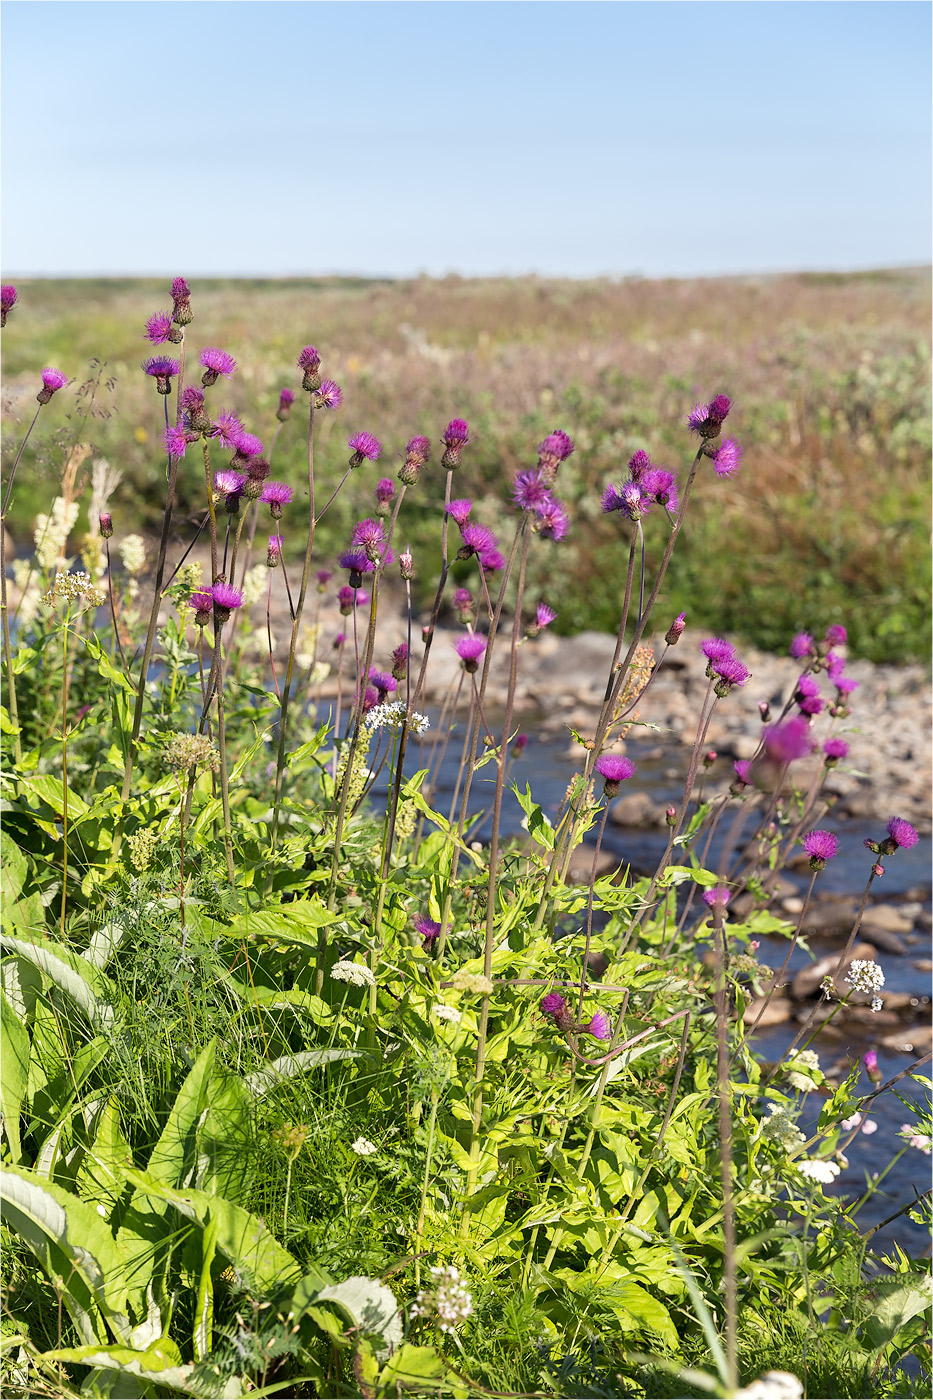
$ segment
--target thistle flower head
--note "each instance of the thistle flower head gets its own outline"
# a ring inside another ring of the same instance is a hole
[[[880,1077],[877,1053],[874,1049],[869,1049],[864,1055],[862,1061],[866,1070],[870,1077]]]
[[[611,1034],[611,1024],[608,1016],[601,1010],[597,1009],[589,1021],[579,1027],[582,1031],[601,1041],[609,1041]]]
[[[244,459],[261,455],[264,449],[264,445],[261,439],[241,428],[237,434],[234,443],[235,451],[237,456]]]
[[[171,316],[163,312],[157,312],[146,320],[145,338],[153,345],[164,344],[171,339],[173,331],[173,324]]]
[[[568,528],[568,521],[566,513],[561,503],[553,497],[536,508],[536,532],[544,538],[558,541],[566,536]]]
[[[395,496],[395,485],[391,478],[382,478],[376,485],[374,492],[377,508],[383,508],[389,505],[393,500]]]
[[[374,563],[378,560],[386,541],[385,530],[382,522],[378,519],[366,518],[355,525],[351,538],[351,547],[364,550],[368,561]]]
[[[916,845],[919,839],[918,833],[909,822],[899,817],[893,817],[887,824],[888,835],[895,849],[909,849]]]
[[[551,498],[540,469],[520,471],[516,476],[512,492],[514,505],[523,510],[534,510],[543,505]]]
[[[687,423],[691,430],[706,440],[719,436],[723,422],[731,409],[731,401],[725,394],[719,394],[710,403],[697,403],[687,419]]]
[[[379,693],[380,700],[384,699],[386,695],[397,690],[397,681],[393,676],[372,667],[369,671],[369,681]]]
[[[670,646],[676,644],[685,629],[685,613],[681,612],[674,620],[665,636],[665,643]]]
[[[708,673],[718,664],[734,658],[735,654],[734,648],[730,642],[720,638],[710,638],[702,641],[699,645],[701,651],[709,663]]]
[[[472,612],[473,604],[473,600],[469,590],[465,588],[459,588],[454,592],[453,599],[453,604],[455,609],[459,612]]]
[[[169,456],[181,460],[185,455],[188,440],[184,431],[172,425],[167,425],[161,435],[162,442]]]
[[[69,381],[67,375],[54,367],[46,366],[41,372],[41,378],[43,386],[36,397],[39,404],[45,404],[49,402],[55,392],[67,385]]]
[[[321,361],[321,356],[315,347],[311,345],[307,345],[301,351],[297,360],[297,366],[304,371],[310,370],[315,371],[320,367]]]
[[[178,361],[168,356],[158,356],[149,358],[143,362],[142,368],[146,374],[159,380],[167,380],[178,375],[180,368]]]
[[[731,891],[727,888],[723,886],[714,886],[703,891],[702,895],[702,899],[709,907],[714,909],[718,907],[724,910],[731,897]]]
[[[352,583],[352,574],[362,575],[367,572],[373,571],[373,564],[363,548],[355,548],[342,551],[338,556],[337,562],[340,567],[349,570]]]
[[[736,760],[733,765],[734,771],[736,775],[736,782],[742,787],[749,786],[752,780],[751,776],[752,764],[751,760]]]
[[[461,461],[462,449],[470,440],[468,426],[464,419],[455,418],[450,421],[442,436],[445,448],[442,458],[442,465],[449,470],[459,468]]]
[[[318,390],[318,403],[321,408],[329,410],[337,410],[343,402],[343,393],[339,385],[331,379],[323,379],[320,383]]]
[[[609,513],[623,509],[623,502],[622,497],[614,485],[610,483],[604,489],[601,499],[601,508],[603,513]]]
[[[603,754],[596,760],[595,769],[604,778],[606,786],[614,785],[617,790],[620,783],[630,778],[636,772],[636,765],[624,755],[610,754]]]
[[[672,513],[676,513],[679,507],[679,501],[676,478],[672,472],[662,468],[653,468],[644,473],[638,485],[645,496],[664,506]]]
[[[425,436],[418,435],[410,439],[406,446],[406,459],[415,462],[420,466],[429,460],[431,448],[430,440]]]
[[[488,527],[475,522],[467,522],[461,527],[462,545],[457,557],[463,559],[469,558],[474,554],[480,554],[483,550],[495,548],[498,542],[494,532]]]
[[[645,473],[653,469],[649,453],[642,449],[638,449],[627,462],[631,481],[640,482]]]
[[[498,549],[494,546],[480,552],[478,559],[481,568],[485,574],[501,570],[505,567],[505,558]]]
[[[815,653],[814,638],[806,631],[795,635],[789,647],[789,654],[795,659],[800,660],[807,656]]]
[[[295,395],[293,391],[288,388],[283,388],[280,392],[277,413],[277,417],[283,421],[289,416],[289,412],[295,400]]]
[[[213,481],[214,489],[217,494],[225,497],[242,495],[246,480],[245,476],[238,472],[229,469],[225,469],[215,472]]]
[[[187,603],[196,613],[195,622],[200,626],[205,626],[212,617],[214,601],[211,590],[201,590],[192,594]]]
[[[538,448],[539,461],[542,466],[554,469],[574,452],[574,443],[567,433],[561,430],[556,430],[545,438]]]
[[[458,526],[462,529],[466,522],[472,510],[472,501],[465,498],[452,500],[445,509],[445,513],[456,522]]]
[[[376,461],[382,450],[382,444],[373,434],[366,432],[359,432],[348,438],[348,445],[351,449],[352,455],[350,462],[350,466],[360,466],[364,460]]]
[[[245,432],[237,416],[230,412],[221,412],[213,422],[212,430],[209,435],[211,439],[217,441],[223,450],[236,449],[237,439]],[[203,407],[203,394],[201,401]]]
[[[818,871],[823,869],[828,861],[834,858],[838,851],[839,843],[838,839],[833,833],[820,829],[816,829],[806,834],[803,839],[803,848],[808,856],[811,870]]]
[[[542,602],[538,602],[536,609],[535,625],[540,630],[550,625],[557,618],[557,612],[548,605]]]
[[[441,933],[441,924],[424,916],[419,915],[414,918],[414,927],[423,941],[422,945],[424,950],[430,952]]]
[[[324,588],[333,576],[332,571],[325,568],[317,571],[315,576],[317,584],[320,588]]]
[[[283,482],[267,480],[263,485],[259,499],[261,503],[268,504],[273,518],[280,519],[282,515],[284,506],[290,503],[294,495],[293,488]]]
[[[230,378],[237,367],[237,362],[230,354],[218,347],[204,347],[199,356],[199,362],[205,371],[201,383],[207,386],[214,384],[219,376]]]
[[[194,319],[190,304],[190,286],[183,277],[175,277],[171,285],[171,294],[173,301],[173,320],[176,325],[187,325]]]
[[[540,1004],[541,1011],[546,1016],[562,1031],[567,1031],[574,1028],[574,1020],[564,997],[558,993],[552,992],[543,997]]]
[[[823,749],[824,755],[828,766],[836,763],[846,758],[849,751],[848,743],[844,740],[840,738],[830,738],[824,742]]]
[[[177,277],[173,279],[171,286],[171,295],[174,301],[187,299],[190,295],[190,287],[186,280],[182,277]]]
[[[99,528],[101,537],[105,539],[111,538],[113,534],[113,525],[111,512],[101,512],[99,515]]]
[[[847,641],[847,631],[845,627],[839,624],[834,624],[827,628],[824,637],[824,644],[831,648],[837,646],[844,645]]]
[[[719,679],[714,688],[716,694],[721,698],[735,687],[743,687],[751,677],[751,672],[739,659],[733,656],[724,658],[712,664],[712,671]]]
[[[392,674],[397,681],[403,679],[406,673],[409,659],[409,646],[405,643],[401,643],[392,651]]]
[[[283,538],[279,535],[268,535],[267,562],[267,567],[272,568],[277,567],[280,561],[283,544]]]
[[[454,645],[455,649],[463,664],[464,670],[470,673],[475,672],[478,668],[478,659],[486,649],[487,642],[485,638],[475,633],[470,633],[458,638]]]
[[[219,582],[212,585],[210,592],[213,599],[215,613],[220,620],[225,620],[231,611],[238,609],[243,603],[243,595],[238,589],[224,582]]]
[[[5,325],[7,316],[14,306],[17,300],[17,290],[14,284],[3,284],[0,288],[0,324]]]
[[[798,716],[781,723],[768,726],[763,732],[763,740],[765,755],[771,764],[782,767],[807,755],[812,751],[812,741],[809,724],[804,718]]]
[[[714,449],[708,449],[708,455],[713,463],[715,474],[722,479],[730,479],[735,476],[740,467],[742,455],[742,449],[735,439],[730,436]]]

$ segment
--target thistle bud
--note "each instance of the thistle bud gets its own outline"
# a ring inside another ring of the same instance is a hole
[[[677,808],[670,804],[666,809],[665,816],[666,825],[673,828],[676,824],[677,818]]]
[[[284,422],[289,418],[291,409],[295,396],[291,390],[286,388],[281,391],[276,416],[279,422]]]
[[[298,358],[297,365],[303,372],[302,388],[308,392],[313,392],[320,388],[322,381],[320,370],[321,358],[315,347],[310,345],[303,348]]]
[[[685,629],[685,613],[681,612],[674,620],[665,636],[665,641],[667,645],[672,646],[676,644]]]
[[[414,579],[414,572],[413,557],[407,548],[401,555],[399,560],[400,568],[400,573],[403,580],[408,581]]]
[[[99,522],[100,534],[102,538],[107,539],[111,538],[113,534],[112,514],[108,513],[101,513],[99,516]]]
[[[710,768],[715,762],[718,756],[716,751],[711,749],[704,754],[703,761],[704,768]]]

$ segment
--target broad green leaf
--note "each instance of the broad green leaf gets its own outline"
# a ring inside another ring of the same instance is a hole
[[[91,658],[96,662],[98,671],[102,678],[123,689],[135,696],[136,692],[135,687],[122,671],[115,666],[108,655],[103,650],[95,637],[79,637]]]
[[[293,1293],[292,1305],[296,1319],[319,1304],[329,1302],[336,1306],[353,1327],[366,1336],[374,1345],[374,1351],[380,1360],[386,1359],[402,1340],[402,1328],[399,1303],[389,1288],[376,1280],[356,1275],[339,1283],[314,1288],[311,1276],[306,1276]]]
[[[7,734],[15,735],[21,732],[21,726],[13,724],[6,706],[0,705],[0,731]]]
[[[874,1311],[863,1325],[865,1334],[873,1347],[880,1348],[892,1341],[900,1329],[914,1317],[924,1312],[933,1305],[933,1278],[929,1274],[922,1276],[880,1279],[874,1281],[871,1287],[876,1299]]]
[[[109,1003],[98,996],[93,988],[100,985],[100,978],[95,969],[78,955],[51,943],[45,944],[0,933],[0,946],[32,962],[73,1001],[92,1023],[108,1025],[113,1022],[115,1013]]]
[[[202,1258],[195,1313],[193,1333],[193,1350],[196,1361],[203,1361],[211,1354],[213,1340],[213,1288],[211,1271],[217,1246],[217,1229],[216,1222],[211,1220],[202,1232]]]
[[[43,1354],[44,1360],[74,1363],[98,1369],[103,1372],[114,1371],[119,1376],[153,1384],[185,1395],[204,1396],[203,1379],[199,1384],[195,1378],[195,1365],[181,1363],[180,1354],[174,1342],[167,1338],[163,1338],[144,1350],[138,1350],[128,1346],[90,1346],[54,1350]],[[222,1390],[211,1392],[224,1400],[238,1400],[244,1394],[238,1377],[231,1377]],[[113,1396],[129,1394],[128,1390],[122,1388],[108,1392]]]
[[[111,1217],[114,1208],[124,1190],[126,1182],[125,1169],[133,1164],[131,1150],[122,1132],[117,1099],[111,1098],[101,1112],[93,1142],[83,1159],[77,1175],[77,1190],[82,1199],[103,1207],[107,1218]]]
[[[165,1126],[150,1156],[147,1166],[148,1173],[171,1187],[183,1185],[192,1173],[196,1158],[196,1128],[206,1108],[208,1089],[213,1072],[217,1041],[212,1040],[201,1053],[179,1090]]]
[[[50,1280],[59,1280],[64,1299],[79,1331],[89,1344],[106,1340],[105,1318],[123,1341],[129,1338],[129,1324],[125,1313],[126,1303],[125,1258],[94,1206],[21,1167],[4,1167],[0,1173],[3,1218],[10,1228],[16,1231],[33,1251]]]
[[[26,855],[9,835],[5,829],[0,834],[0,890],[4,904],[17,898],[22,890],[28,875],[28,863]]]
[[[22,1161],[20,1134],[20,1117],[29,1077],[30,1041],[26,1026],[11,1005],[4,994],[0,991],[0,1105],[14,1165]]]
[[[379,1395],[394,1396],[405,1390],[420,1394],[426,1391],[440,1391],[454,1395],[456,1382],[449,1374],[445,1361],[436,1348],[405,1343],[390,1359],[379,1375]]]
[[[63,815],[65,808],[64,788],[61,780],[49,774],[39,774],[34,777],[21,779],[19,784],[20,790],[26,798],[37,797],[50,806],[59,817]],[[68,796],[68,816],[70,821],[75,821],[89,812],[89,807],[79,795],[69,785]]]
[[[264,1066],[246,1077],[245,1082],[251,1093],[259,1099],[283,1082],[309,1070],[334,1061],[365,1057],[365,1052],[347,1048],[326,1048],[284,1056]]]
[[[16,1014],[26,1021],[32,1021],[37,998],[42,992],[42,979],[38,970],[30,961],[14,956],[3,959],[0,963],[0,983],[4,992]]]

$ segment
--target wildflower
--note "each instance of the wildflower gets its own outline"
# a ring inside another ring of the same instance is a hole
[[[820,829],[815,829],[803,837],[803,847],[809,858],[809,863],[811,871],[821,871],[829,860],[833,859],[838,852],[839,844],[838,838],[831,832]]]
[[[804,632],[795,635],[789,647],[789,653],[793,658],[800,660],[815,653],[814,640],[811,634]]]
[[[277,419],[281,422],[285,422],[290,415],[290,410],[295,398],[294,392],[287,388],[285,388],[280,391],[279,402],[276,414]]]
[[[736,760],[733,765],[734,771],[736,775],[735,784],[741,788],[750,785],[751,781],[751,773],[752,765],[751,760]]]
[[[202,590],[192,594],[187,604],[195,610],[195,624],[203,628],[211,620],[213,613],[213,596],[209,590]]]
[[[575,1024],[565,998],[558,993],[553,992],[544,996],[540,1004],[541,1012],[554,1022],[556,1027],[563,1032],[571,1031]]]
[[[707,448],[707,454],[713,463],[715,473],[722,479],[730,479],[735,476],[741,463],[742,449],[733,437],[728,437],[719,446],[714,449]]]
[[[320,382],[318,393],[318,407],[329,410],[337,410],[343,402],[343,394],[340,386],[330,379],[325,379]]]
[[[859,1127],[862,1122],[862,1115],[857,1112],[848,1117],[840,1121],[840,1127],[845,1131],[850,1131]]]
[[[773,764],[782,767],[810,753],[812,748],[809,725],[803,717],[795,717],[781,724],[777,724],[767,727],[763,733],[763,741],[766,758]]]
[[[415,436],[407,443],[405,460],[398,474],[398,478],[404,484],[410,486],[417,484],[421,468],[429,460],[430,452],[430,443],[428,438],[423,436]]]
[[[486,648],[486,638],[474,633],[459,638],[454,644],[455,649],[460,657],[464,671],[470,674],[475,673],[478,669],[478,658]]]
[[[450,984],[453,989],[484,995],[490,995],[493,990],[493,981],[481,974],[471,973],[461,969],[450,980]]]
[[[145,543],[141,536],[135,534],[131,534],[124,537],[119,546],[119,551],[123,567],[132,577],[141,572],[145,565],[146,555]]]
[[[778,1141],[786,1152],[791,1152],[803,1145],[806,1139],[796,1126],[793,1117],[795,1110],[791,1104],[779,1105],[771,1102],[768,1106],[769,1118],[761,1120],[756,1136],[761,1139]]]
[[[364,460],[376,461],[382,450],[382,444],[373,434],[366,432],[360,432],[351,436],[348,440],[348,445],[352,450],[352,455],[349,461],[350,468],[357,468],[361,466]]]
[[[414,565],[413,556],[408,548],[399,557],[400,574],[403,581],[411,581],[414,577]]]
[[[883,971],[879,965],[872,960],[856,959],[850,963],[843,980],[850,984],[854,991],[866,994],[873,994],[879,991],[885,984],[885,979]]]
[[[243,595],[239,590],[223,581],[214,584],[210,590],[214,605],[214,617],[217,622],[222,623],[229,619],[230,613],[243,605]]]
[[[451,501],[445,509],[445,513],[452,519],[453,519],[462,530],[472,510],[472,503],[469,499],[463,498]]]
[[[65,599],[68,603],[76,603],[95,608],[101,605],[106,599],[106,594],[95,587],[89,574],[83,571],[72,573],[58,573],[52,586],[41,600],[49,606],[61,599]]]
[[[361,581],[364,573],[373,571],[373,564],[368,557],[364,549],[350,549],[340,552],[337,562],[341,567],[349,570],[350,576],[350,584],[356,588]]]
[[[226,469],[215,472],[213,482],[214,490],[220,497],[242,496],[247,479],[244,475],[235,471]]]
[[[420,1290],[410,1311],[410,1319],[432,1318],[441,1332],[450,1334],[471,1315],[473,1308],[471,1296],[462,1284],[458,1269],[451,1265],[431,1269],[433,1283],[430,1288]]]
[[[392,651],[392,674],[396,680],[400,680],[404,678],[407,672],[409,657],[409,649],[407,644],[401,643]]]
[[[719,638],[711,638],[699,643],[701,652],[706,656],[708,663],[706,675],[712,677],[714,665],[723,661],[733,659],[735,655],[734,647],[729,642]]]
[[[821,1159],[806,1159],[796,1164],[800,1174],[811,1180],[824,1184],[831,1184],[839,1174],[841,1170],[840,1166],[833,1162]]]
[[[188,439],[184,431],[172,425],[167,425],[163,431],[161,437],[167,453],[170,457],[179,460],[184,457],[188,443]]]
[[[332,980],[347,982],[355,986],[375,986],[375,978],[369,967],[363,964],[348,960],[340,960],[331,967],[330,976]]]
[[[206,387],[213,385],[221,375],[229,380],[237,367],[237,362],[231,355],[218,347],[207,347],[199,354],[199,363],[205,368],[201,383]]]
[[[665,641],[667,645],[671,646],[676,644],[685,629],[685,613],[681,612],[675,619],[665,635]]]
[[[376,688],[379,693],[380,701],[384,700],[387,694],[397,689],[397,683],[394,677],[371,667],[369,673],[369,681]]]
[[[536,607],[535,620],[527,627],[527,636],[532,639],[537,637],[540,633],[556,619],[557,612],[544,602],[539,602]]]
[[[453,604],[458,614],[458,619],[463,623],[469,622],[472,617],[474,604],[469,590],[465,588],[460,588],[455,591],[453,598]]]
[[[847,630],[842,624],[835,624],[827,627],[824,637],[824,645],[831,648],[837,646],[845,645],[847,641]]]
[[[629,759],[623,755],[611,754],[603,754],[596,760],[595,769],[604,779],[604,796],[609,799],[617,795],[622,782],[631,777],[636,772],[636,765]]]
[[[871,1119],[863,1121],[862,1130],[863,1135],[868,1136],[874,1134],[877,1130],[878,1126],[877,1122]]]
[[[241,429],[236,435],[234,442],[235,454],[231,464],[236,467],[246,466],[251,458],[260,457],[265,447],[261,440],[256,436]]]
[[[326,585],[334,575],[330,569],[321,569],[317,571],[315,576],[319,591],[324,591]]]
[[[567,459],[574,451],[574,444],[571,438],[561,430],[555,430],[544,439],[538,446],[539,466],[552,481],[561,462]]]
[[[319,373],[321,360],[319,353],[314,346],[308,345],[301,350],[296,364],[303,372],[302,388],[309,393],[322,388],[322,381]]]
[[[904,1137],[909,1146],[919,1149],[926,1155],[931,1155],[931,1136],[917,1133],[911,1125],[905,1124],[901,1127],[899,1136]]]
[[[171,378],[179,374],[180,368],[178,361],[167,356],[151,357],[143,362],[142,368],[146,374],[156,379],[158,394],[167,395],[171,393]]]
[[[702,895],[702,899],[708,906],[714,910],[718,908],[724,911],[725,907],[731,898],[731,892],[728,888],[721,886],[714,886],[703,891]]]
[[[887,824],[887,829],[889,840],[893,845],[893,849],[909,849],[916,845],[919,839],[917,831],[905,820],[895,816]]]
[[[813,1051],[806,1048],[795,1053],[785,1068],[785,1073],[788,1081],[794,1089],[806,1092],[814,1088],[817,1083],[822,1081],[822,1075],[819,1064],[818,1055]]]
[[[735,657],[728,657],[713,664],[712,668],[715,675],[719,678],[714,687],[714,692],[719,698],[723,698],[735,687],[743,687],[751,677],[751,673],[746,666]]]
[[[395,484],[390,478],[382,478],[377,484],[374,491],[377,514],[382,515],[387,515],[395,496]]]
[[[364,1137],[360,1136],[351,1145],[351,1150],[359,1156],[370,1156],[378,1152],[377,1146]]]
[[[536,509],[537,522],[534,528],[541,537],[558,541],[567,535],[568,525],[567,515],[561,503],[554,498],[550,499]]]
[[[180,771],[190,771],[201,767],[217,773],[221,762],[219,752],[207,735],[175,732],[170,736],[162,751],[163,761],[167,767]]]
[[[450,1022],[454,1024],[459,1024],[462,1019],[462,1012],[455,1008],[442,1003],[434,1005],[433,1010],[434,1014],[439,1018]]]
[[[423,941],[422,945],[425,952],[430,952],[440,935],[442,927],[440,923],[419,915],[414,918],[415,929]]]
[[[283,543],[282,537],[278,535],[269,535],[268,540],[267,557],[266,564],[267,568],[277,568],[280,562]]]
[[[638,449],[628,461],[628,465],[631,481],[640,482],[645,473],[651,470],[652,466],[649,454],[642,449]]]
[[[527,734],[518,734],[515,739],[512,749],[512,753],[515,758],[521,757],[529,742]]]
[[[294,495],[293,488],[284,483],[276,481],[265,481],[259,499],[261,503],[269,504],[272,519],[281,519],[283,512],[283,507],[290,503]]]
[[[171,317],[167,313],[159,312],[147,319],[146,324],[145,337],[153,345],[163,344],[167,342],[178,343],[182,340],[182,334],[174,325]]]
[[[442,436],[445,448],[442,458],[442,465],[449,470],[454,470],[460,467],[463,446],[470,441],[468,426],[464,420],[456,418],[449,422]]]
[[[480,567],[484,573],[489,573],[503,569],[505,565],[505,560],[499,549],[493,546],[482,551],[478,556],[478,560]]]
[[[609,1040],[611,1035],[611,1024],[608,1016],[598,1008],[589,1021],[580,1027],[582,1031],[601,1041]]]
[[[725,394],[719,394],[709,403],[697,403],[687,419],[687,423],[691,430],[706,440],[719,436],[723,422],[731,409],[731,401]]]
[[[351,614],[354,608],[358,603],[358,594],[356,589],[348,585],[344,585],[338,589],[338,603],[341,614],[347,616]]]
[[[869,1077],[873,1082],[880,1082],[882,1076],[879,1067],[877,1053],[875,1050],[871,1049],[864,1054],[862,1062]]]
[[[824,701],[820,694],[818,682],[811,676],[804,673],[799,679],[793,697],[801,713],[812,717],[822,711],[824,707]]]
[[[518,472],[513,487],[513,500],[516,506],[523,510],[533,510],[544,504],[549,498],[549,493],[540,469]]]
[[[672,513],[676,513],[679,507],[679,500],[677,492],[675,475],[666,469],[658,468],[653,468],[644,474],[639,484],[640,488],[645,496],[664,506]]]
[[[0,288],[0,327],[5,326],[8,314],[13,308],[17,300],[17,290],[14,284],[3,284]]]
[[[171,294],[173,301],[173,320],[175,324],[181,326],[189,324],[194,319],[190,304],[190,290],[189,285],[185,279],[181,277],[173,278],[171,289]]]
[[[493,531],[488,527],[475,522],[468,522],[461,526],[462,545],[457,555],[458,559],[465,560],[470,558],[475,554],[479,555],[485,551],[495,548],[497,544],[497,539]]]
[[[846,741],[840,738],[832,738],[825,741],[823,748],[824,760],[827,768],[834,766],[848,755],[849,747]]]

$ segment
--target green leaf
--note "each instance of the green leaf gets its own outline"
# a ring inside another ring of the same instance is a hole
[[[89,1345],[106,1340],[105,1318],[122,1340],[129,1339],[129,1324],[125,1312],[126,1305],[125,1258],[94,1206],[22,1167],[4,1167],[0,1173],[0,1189],[3,1218],[33,1251],[47,1276],[63,1290],[63,1298],[80,1334]]]
[[[26,1027],[3,993],[0,991],[0,1105],[14,1165],[22,1161],[20,1134],[20,1116],[28,1082],[30,1051],[30,1041]]]
[[[900,1329],[914,1317],[924,1312],[933,1305],[933,1278],[928,1274],[907,1279],[883,1279],[875,1281],[871,1287],[877,1301],[873,1312],[863,1325],[865,1334],[873,1347],[880,1348],[892,1341]]]
[[[315,1287],[310,1276],[306,1276],[293,1294],[292,1305],[296,1319],[323,1303],[331,1303],[342,1313],[352,1327],[369,1339],[378,1358],[383,1361],[402,1341],[402,1328],[399,1303],[389,1288],[376,1280],[357,1275],[338,1283]]]
[[[95,637],[79,637],[89,655],[95,662],[99,673],[101,677],[129,692],[135,696],[136,692],[135,688],[122,671],[116,668],[108,655],[103,650]]]
[[[255,1097],[260,1098],[285,1081],[309,1070],[334,1061],[365,1057],[365,1052],[348,1048],[328,1048],[302,1052],[281,1057],[247,1076],[245,1080],[246,1086]]]
[[[163,1338],[144,1350],[138,1350],[128,1346],[90,1346],[54,1350],[43,1354],[43,1360],[74,1363],[106,1371],[115,1371],[119,1376],[129,1377],[187,1395],[204,1396],[203,1380],[199,1385],[194,1379],[195,1365],[183,1365],[176,1344],[167,1338]],[[239,1400],[243,1392],[237,1377],[232,1377],[235,1387],[230,1389],[230,1382],[220,1391],[210,1392],[229,1400]],[[127,1390],[122,1389],[109,1394],[128,1394]]]
[[[37,797],[50,806],[59,817],[63,815],[65,808],[64,786],[61,780],[48,774],[40,774],[30,778],[21,778],[19,782],[20,790],[26,798]],[[91,811],[88,806],[70,786],[68,792],[68,816],[70,821],[74,821]]]
[[[530,787],[527,783],[524,794],[519,790],[516,784],[510,785],[527,817],[527,830],[532,839],[549,850],[553,849],[555,835],[553,826],[545,816],[540,806],[532,799]]]
[[[4,905],[17,899],[25,883],[28,873],[28,862],[25,854],[5,830],[0,832],[0,888]]]
[[[213,1288],[211,1271],[217,1246],[217,1223],[211,1220],[202,1233],[202,1258],[195,1313],[193,1335],[193,1350],[196,1361],[203,1361],[210,1355],[212,1347],[213,1303]]]
[[[170,1187],[183,1185],[192,1172],[196,1161],[195,1129],[206,1107],[208,1088],[213,1072],[217,1041],[212,1040],[201,1053],[179,1090],[165,1126],[150,1156],[147,1166],[147,1172]]]
[[[32,962],[76,1004],[92,1024],[109,1025],[113,1022],[115,1014],[111,1005],[97,996],[94,987],[100,985],[99,975],[93,967],[78,955],[58,945],[51,943],[41,944],[32,940],[15,938],[7,934],[0,934],[0,946]]]
[[[122,1132],[117,1101],[112,1097],[104,1106],[100,1114],[93,1142],[82,1160],[76,1179],[77,1191],[82,1199],[103,1207],[108,1220],[125,1188],[127,1167],[132,1165],[132,1152]]]
[[[385,1396],[397,1396],[403,1388],[419,1394],[426,1390],[455,1394],[445,1361],[435,1348],[406,1343],[391,1358],[380,1374],[378,1394]]]

